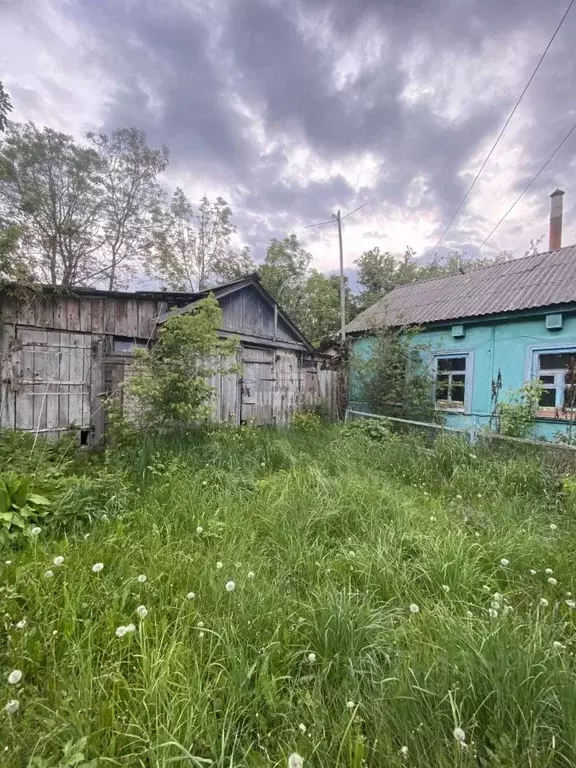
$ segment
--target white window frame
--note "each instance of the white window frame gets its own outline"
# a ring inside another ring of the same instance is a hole
[[[433,394],[433,399],[436,410],[443,411],[449,413],[462,413],[469,414],[471,411],[474,365],[474,357],[473,350],[469,349],[453,349],[449,350],[444,350],[433,353],[432,366],[432,372],[434,381]],[[463,404],[458,406],[440,405],[436,403],[436,388],[438,373],[438,361],[444,359],[451,359],[455,358],[465,358],[465,369],[455,373],[464,374],[464,400]]]
[[[564,375],[566,369],[557,369],[541,370],[540,365],[540,356],[547,354],[573,354],[576,358],[576,342],[563,341],[548,343],[544,342],[537,345],[532,345],[527,349],[525,375],[525,381],[539,381],[541,376],[554,376],[554,384],[544,388],[555,389],[555,406],[539,406],[538,416],[545,419],[549,413],[550,418],[559,418],[554,414],[562,412],[564,405],[565,383]],[[568,414],[564,420],[571,420]]]

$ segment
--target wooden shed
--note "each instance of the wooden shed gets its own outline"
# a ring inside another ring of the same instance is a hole
[[[81,444],[96,444],[101,440],[104,429],[104,402],[111,394],[123,398],[122,384],[128,374],[133,349],[154,343],[159,326],[174,309],[184,312],[211,291],[219,302],[223,315],[221,336],[235,335],[240,338],[239,359],[241,373],[213,377],[214,392],[213,413],[215,419],[233,423],[288,424],[294,412],[304,407],[322,406],[329,415],[337,416],[338,372],[327,357],[315,355],[303,335],[262,286],[255,275],[198,293],[136,292],[115,292],[86,288],[45,287],[27,291],[5,288],[0,294],[0,428],[22,429],[53,438],[72,428],[77,429]]]

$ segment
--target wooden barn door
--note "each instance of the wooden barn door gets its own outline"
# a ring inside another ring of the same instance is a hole
[[[274,424],[273,411],[275,380],[275,351],[267,349],[243,347],[241,389],[241,423],[250,422],[257,424]]]
[[[12,356],[12,389],[14,393],[14,429],[38,432],[51,437],[61,436],[63,432],[72,427],[80,431],[83,443],[88,441],[91,425],[91,384],[93,353],[91,334],[50,331],[17,327]]]

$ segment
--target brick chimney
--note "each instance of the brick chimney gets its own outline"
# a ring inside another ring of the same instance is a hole
[[[563,201],[564,191],[557,189],[550,195],[551,201],[549,237],[549,250],[556,250],[562,247],[562,228],[563,206]]]

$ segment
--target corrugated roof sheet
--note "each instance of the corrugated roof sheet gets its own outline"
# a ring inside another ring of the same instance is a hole
[[[497,314],[572,302],[576,302],[576,245],[557,250],[521,258],[470,271],[465,273],[398,286],[383,298],[356,317],[346,328],[349,333],[359,332],[390,325],[422,324]]]

